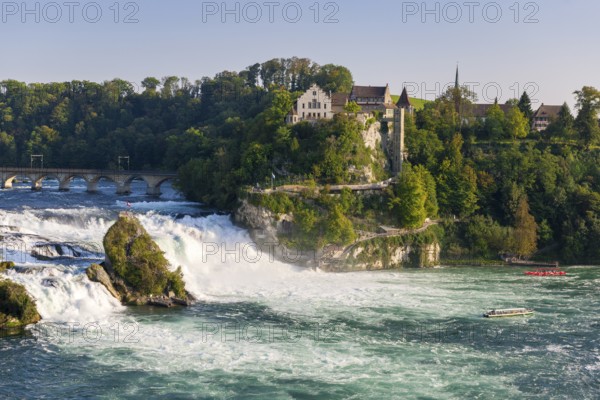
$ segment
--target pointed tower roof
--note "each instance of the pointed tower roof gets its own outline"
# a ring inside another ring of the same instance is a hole
[[[411,108],[412,106],[410,99],[407,93],[406,87],[404,87],[401,95],[397,103],[395,104],[400,108]]]
[[[456,69],[455,85],[455,89],[458,89],[460,87],[459,80],[459,70],[458,63]]]

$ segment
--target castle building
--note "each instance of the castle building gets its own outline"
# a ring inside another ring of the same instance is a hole
[[[355,102],[360,106],[362,111],[367,113],[376,111],[380,111],[385,116],[386,114],[390,116],[393,114],[393,110],[395,108],[388,84],[384,87],[370,86],[354,86],[350,95],[349,101]],[[389,112],[386,110],[392,110]]]
[[[286,117],[286,121],[289,125],[305,121],[314,122],[321,120],[331,120],[335,114],[345,113],[345,107],[350,102],[356,102],[361,108],[360,117],[366,120],[372,112],[381,112],[382,121],[392,125],[389,131],[387,150],[388,156],[391,162],[391,170],[395,176],[402,171],[402,165],[407,156],[405,145],[405,125],[404,120],[406,115],[412,115],[415,110],[408,95],[406,88],[404,88],[398,102],[394,104],[388,84],[384,87],[362,86],[354,86],[351,93],[338,93],[328,94],[314,83],[306,92],[299,97],[290,113]]]
[[[289,124],[295,124],[302,121],[317,121],[323,119],[332,119],[334,115],[332,108],[332,100],[331,95],[322,90],[318,85],[314,84],[303,94],[299,97],[292,111],[287,116],[285,121]]]

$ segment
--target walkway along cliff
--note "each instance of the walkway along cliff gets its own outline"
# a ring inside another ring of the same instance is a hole
[[[292,214],[277,214],[264,207],[254,204],[246,199],[241,201],[235,213],[235,222],[249,230],[252,239],[262,251],[274,254],[277,259],[287,263],[334,272],[364,271],[406,268],[425,268],[439,265],[441,248],[436,236],[431,230],[438,222],[427,222],[424,227],[414,230],[394,230],[385,233],[359,232],[360,236],[351,244],[344,246],[327,244],[319,249],[299,249],[290,245],[289,239],[297,228]]]

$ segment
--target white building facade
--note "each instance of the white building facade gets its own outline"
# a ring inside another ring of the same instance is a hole
[[[324,91],[318,86],[318,85],[313,84],[303,95],[298,98],[294,110],[288,115],[287,122],[294,124],[303,121],[315,121],[325,119],[333,119],[334,114],[332,108],[332,100],[330,95]]]

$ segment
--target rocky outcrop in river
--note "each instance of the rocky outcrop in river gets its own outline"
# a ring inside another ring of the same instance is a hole
[[[39,322],[41,318],[38,312],[34,301],[29,295],[23,286],[7,280],[0,280],[0,329],[6,330],[17,329]]]
[[[105,236],[103,242],[106,255],[105,262],[101,265],[92,265],[87,270],[87,275],[90,280],[103,284],[112,295],[126,305],[152,305],[168,307],[175,305],[189,305],[195,300],[191,294],[186,291],[181,270],[170,271],[170,266],[163,253],[140,223],[131,213],[121,213],[118,220],[109,230]]]

